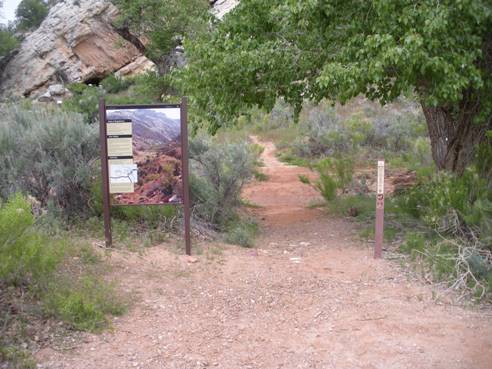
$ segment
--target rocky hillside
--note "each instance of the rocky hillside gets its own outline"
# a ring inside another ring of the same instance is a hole
[[[180,133],[180,122],[179,115],[173,117],[164,111],[157,109],[136,109],[134,110],[126,109],[124,110],[108,110],[108,118],[113,119],[131,119],[133,122],[133,142],[139,150],[148,150],[150,146],[157,146],[163,143],[167,143],[175,141],[179,141]]]
[[[0,98],[22,96],[35,98],[43,96],[48,99],[53,89],[49,90],[49,85],[76,82],[95,82],[114,72],[124,75],[142,72],[153,68],[153,63],[142,55],[142,50],[127,40],[132,35],[126,35],[111,25],[119,11],[107,0],[65,0],[52,7],[48,15],[38,29],[26,36],[20,47],[0,72]],[[234,7],[239,2],[236,0],[217,0],[211,2],[214,14],[220,18]]]

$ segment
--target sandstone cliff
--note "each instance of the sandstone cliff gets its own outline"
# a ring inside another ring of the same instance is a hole
[[[224,15],[231,11],[235,6],[239,4],[239,0],[213,0],[209,2],[213,5],[213,9],[212,11],[217,18],[222,19]]]
[[[111,25],[119,11],[107,0],[64,0],[54,6],[38,29],[26,36],[16,54],[11,56],[0,77],[0,99],[18,96],[38,97],[44,94],[52,84],[79,82],[96,82],[111,73],[120,71],[118,74],[123,76],[153,69],[153,63],[142,55],[142,51],[122,37]],[[211,2],[215,16],[220,18],[237,4],[238,0],[217,0]]]
[[[89,81],[93,79],[98,79],[128,64],[141,55],[137,48],[125,40],[114,30],[110,24],[117,14],[117,9],[107,1],[95,0],[67,0],[57,4],[50,10],[49,14],[38,29],[27,36],[22,43],[19,51],[7,65],[1,79],[0,93],[5,97],[9,95],[21,95],[28,96],[40,92],[51,83],[62,82]]]

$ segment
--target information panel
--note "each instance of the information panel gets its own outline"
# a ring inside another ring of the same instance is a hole
[[[106,111],[106,129],[109,188],[113,205],[152,205],[183,202],[182,164],[181,121],[181,110],[178,104],[159,107],[109,107]]]

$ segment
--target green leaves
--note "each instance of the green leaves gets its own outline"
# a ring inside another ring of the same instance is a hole
[[[4,27],[0,25],[0,58],[6,55],[7,55],[18,46],[19,42],[17,38],[15,37],[14,32],[6,27]]]
[[[423,101],[431,106],[455,104],[462,99],[464,90],[472,88],[479,94],[490,94],[490,74],[484,66],[483,44],[490,39],[492,26],[490,2],[477,0],[459,1],[426,0],[418,2],[403,0],[293,1],[277,1],[245,0],[218,25],[212,33],[186,44],[188,67],[177,77],[184,92],[194,96],[194,100],[216,125],[221,125],[235,114],[255,104],[270,109],[274,99],[281,97],[294,105],[300,105],[304,99],[320,100],[326,97],[345,101],[361,93],[385,103],[410,90],[416,90]]]
[[[18,6],[16,10],[16,20],[18,25],[18,29],[23,30],[29,30],[38,27],[42,22],[47,15],[49,10],[47,4],[41,0],[22,0]]]
[[[177,46],[181,45],[183,40],[188,38],[192,39],[207,30],[209,17],[208,10],[208,0],[175,0],[169,1],[147,0],[113,0],[114,4],[118,7],[121,14],[116,24],[121,27],[129,27],[130,31],[148,42],[146,44],[146,55],[168,73],[170,65],[169,57]]]

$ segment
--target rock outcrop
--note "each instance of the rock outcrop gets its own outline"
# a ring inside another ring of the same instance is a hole
[[[50,85],[78,82],[96,83],[111,73],[115,72],[122,77],[153,70],[156,66],[142,54],[142,48],[123,34],[111,25],[119,13],[116,7],[107,0],[65,0],[58,3],[50,9],[49,13],[38,29],[26,36],[17,52],[13,54],[0,70],[0,99],[21,96],[47,99],[54,94],[48,91]],[[210,0],[215,15],[220,18],[238,4],[238,0]]]
[[[9,62],[5,68],[1,77],[0,95],[4,97],[15,96],[36,96],[44,93],[49,85],[57,83],[98,80],[128,64],[141,56],[140,50],[120,36],[112,27],[111,23],[117,15],[117,10],[109,1],[95,0],[66,0],[55,5],[39,28],[25,37],[18,52]]]
[[[213,7],[212,11],[215,16],[221,20],[224,16],[226,14],[239,4],[239,0],[212,0],[210,2]]]
[[[156,67],[154,63],[144,56],[143,55],[138,57],[132,62],[122,67],[122,68],[115,72],[115,75],[122,78],[140,74],[156,70]]]

